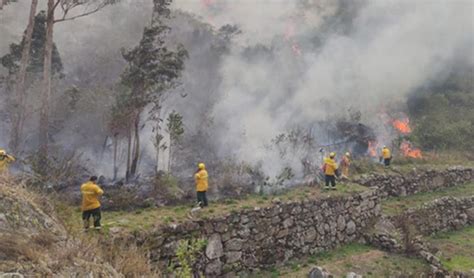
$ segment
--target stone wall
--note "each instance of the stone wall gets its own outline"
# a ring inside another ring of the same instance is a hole
[[[275,203],[270,207],[249,209],[206,220],[187,221],[181,224],[162,226],[150,231],[135,235],[133,240],[150,248],[150,258],[163,270],[177,261],[175,255],[179,241],[194,238],[207,239],[207,247],[197,260],[196,267],[208,277],[218,277],[244,270],[274,267],[291,260],[322,252],[367,236],[367,231],[373,228],[380,218],[380,201],[389,196],[401,196],[430,191],[462,184],[474,180],[474,170],[458,167],[440,171],[426,171],[414,172],[408,175],[370,175],[356,181],[361,184],[373,188],[363,193],[346,196],[311,199],[295,202]],[[410,217],[421,229],[423,233],[428,233],[450,229],[454,226],[465,225],[474,221],[473,199],[455,200],[451,198],[444,198],[426,207],[425,211],[408,211],[406,217]],[[386,246],[380,246],[388,249],[402,249],[401,245],[390,237],[384,238],[384,233],[371,235],[369,242],[383,242]],[[393,231],[396,227],[385,227]],[[391,222],[396,219],[387,219]]]
[[[360,238],[363,232],[380,214],[379,198],[374,190],[355,195],[343,197],[333,197],[295,202],[280,203],[268,208],[257,208],[207,220],[191,221],[173,226],[163,227],[146,235],[147,245],[151,247],[151,259],[159,263],[162,268],[174,261],[175,252],[179,240],[192,238],[206,238],[208,242],[204,255],[199,259],[198,267],[206,273],[208,277],[218,276],[231,272],[237,272],[243,269],[266,268],[283,263],[289,260],[328,250]]]
[[[404,174],[378,174],[366,175],[356,180],[355,182],[368,187],[374,187],[379,189],[379,194],[381,197],[396,196],[403,196],[412,195],[421,192],[428,192],[443,188],[450,187],[474,181],[474,169],[461,167],[452,167],[445,170],[423,170],[417,171],[415,170],[410,173]]]
[[[430,235],[435,233],[455,230],[460,229],[468,225],[474,225],[474,196],[470,196],[468,197],[459,198],[451,197],[444,197],[425,204],[421,208],[411,209],[400,215],[393,217],[393,223],[405,219],[414,225],[418,233],[424,235]]]

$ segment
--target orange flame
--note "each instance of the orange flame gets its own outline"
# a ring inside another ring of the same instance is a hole
[[[417,148],[413,148],[411,143],[408,141],[403,141],[400,146],[400,149],[405,157],[418,158],[422,158],[422,154],[421,150]]]
[[[374,141],[369,141],[368,144],[368,154],[372,157],[376,157],[377,155],[377,147],[378,143]]]
[[[412,132],[411,128],[409,124],[409,119],[407,118],[403,119],[400,119],[402,120],[397,119],[392,122],[394,128],[396,128],[400,133],[404,134],[408,134]]]

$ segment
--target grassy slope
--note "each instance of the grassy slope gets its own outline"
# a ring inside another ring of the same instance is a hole
[[[419,193],[414,195],[403,197],[398,197],[390,198],[382,203],[383,212],[388,215],[397,215],[410,208],[415,208],[422,205],[424,203],[429,202],[442,197],[447,196],[459,197],[470,196],[474,195],[474,183],[456,186],[433,192]]]
[[[315,264],[324,268],[336,277],[344,277],[349,272],[354,272],[365,277],[386,277],[397,274],[402,275],[417,275],[429,270],[428,266],[418,259],[404,257],[399,255],[389,254],[365,245],[353,243],[329,252],[322,253],[311,257],[306,261],[290,262],[285,267],[271,271],[256,273],[248,276],[253,278],[260,277],[286,277],[290,278],[302,277],[306,277]]]
[[[282,202],[289,201],[297,201],[297,200],[322,198],[330,196],[343,196],[367,190],[367,188],[354,184],[338,184],[338,191],[322,191],[315,187],[300,187],[280,195],[272,196],[265,196],[253,195],[241,200],[223,200],[216,202],[211,202],[209,207],[200,211],[195,215],[195,219],[215,217],[225,215],[232,212],[257,207],[263,208],[272,205],[273,198],[279,198]],[[120,227],[130,231],[136,230],[149,229],[160,224],[165,224],[178,223],[186,220],[192,205],[187,206],[179,206],[143,209],[132,211],[104,211],[102,217],[102,222],[106,230],[115,227]],[[58,210],[61,217],[73,230],[80,230],[81,226],[81,213],[79,207],[72,207],[61,204],[58,204]]]
[[[448,268],[451,272],[455,270],[470,273],[474,268],[474,226],[470,226],[470,227],[457,231],[439,234],[430,238],[429,241],[433,247],[439,250],[437,254],[440,258],[444,266]]]

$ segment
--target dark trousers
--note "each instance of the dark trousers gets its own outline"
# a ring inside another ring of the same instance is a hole
[[[206,191],[198,191],[197,194],[197,200],[201,207],[205,207],[208,206],[208,201]]]
[[[334,175],[325,175],[325,183],[326,187],[329,187],[329,184],[331,184],[333,188],[334,187],[336,186],[336,180]]]
[[[386,166],[390,166],[391,158],[388,158],[384,159],[384,165]]]
[[[94,220],[94,227],[97,228],[101,227],[100,221],[101,219],[101,211],[100,207],[95,209],[84,211],[83,210],[82,217],[83,221],[88,225],[90,217],[92,216]],[[87,228],[89,227],[84,227]]]

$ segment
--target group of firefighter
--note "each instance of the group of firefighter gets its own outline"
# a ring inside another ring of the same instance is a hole
[[[329,189],[336,190],[336,177],[347,178],[349,177],[349,172],[351,161],[351,156],[349,152],[346,152],[338,166],[336,159],[336,152],[331,152],[328,157],[324,157],[324,162],[322,168],[325,178],[325,189]],[[381,153],[380,160],[386,167],[390,166],[391,161],[392,157],[390,149],[386,146],[383,146]]]
[[[93,218],[93,226],[95,230],[101,230],[101,209],[100,198],[104,193],[97,183],[98,177],[92,176],[89,181],[81,185],[80,189],[82,196],[82,205],[81,205],[83,225],[85,231],[90,230],[90,219]],[[345,153],[339,164],[336,161],[336,153],[331,152],[328,157],[324,157],[324,163],[322,169],[325,176],[325,189],[336,190],[336,177],[348,178],[351,161],[351,156],[349,152]],[[204,163],[199,163],[197,171],[194,174],[197,196],[197,203],[199,208],[208,207],[207,193],[208,187],[208,173]],[[0,173],[5,172],[11,163],[15,161],[15,158],[4,150],[0,148]],[[392,158],[390,150],[384,146],[380,157],[386,167],[389,166]]]

